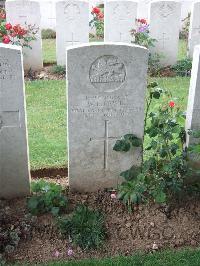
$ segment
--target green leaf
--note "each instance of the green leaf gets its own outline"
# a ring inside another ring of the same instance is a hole
[[[135,166],[132,166],[130,169],[125,171],[120,174],[120,176],[121,176],[127,181],[129,181],[133,179],[137,178],[137,177],[141,170],[139,170],[141,169]]]
[[[161,189],[160,191],[156,191],[156,194],[154,194],[154,198],[157,204],[158,203],[165,203],[166,201],[166,195]]]
[[[125,140],[130,142],[133,147],[138,147],[142,146],[142,140],[135,135],[133,134],[128,134],[124,136],[124,138]]]
[[[51,213],[55,216],[57,216],[59,214],[60,210],[60,208],[58,207],[52,207],[51,209]]]
[[[130,150],[131,146],[130,143],[125,140],[117,140],[115,146],[114,144],[113,150],[118,151],[126,152]]]

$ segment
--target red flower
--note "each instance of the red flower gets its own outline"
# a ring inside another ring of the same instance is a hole
[[[147,23],[146,19],[142,19],[139,21],[143,24],[147,24]]]
[[[103,13],[99,13],[98,16],[98,17],[99,20],[103,20],[104,18],[104,14]]]
[[[175,106],[175,102],[174,101],[170,101],[169,104],[169,105],[170,108],[174,108]]]
[[[5,27],[7,31],[8,30],[11,30],[12,29],[12,25],[10,23],[6,23]]]
[[[9,36],[5,35],[4,35],[2,39],[3,43],[5,44],[9,44],[10,43],[10,39]]]
[[[137,19],[137,22],[147,25],[148,24],[146,19]]]
[[[6,14],[1,13],[0,15],[0,19],[6,19]]]
[[[95,6],[92,10],[92,14],[97,14],[97,15],[101,12],[100,8],[96,7]]]

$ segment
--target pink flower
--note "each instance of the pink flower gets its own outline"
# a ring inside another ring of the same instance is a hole
[[[72,249],[73,248],[68,248],[67,253],[68,256],[73,256],[73,252],[74,253]]]
[[[111,194],[111,199],[116,199],[117,197],[116,192],[113,191]]]
[[[57,249],[54,254],[53,253],[54,257],[58,258],[60,254],[60,253]]]

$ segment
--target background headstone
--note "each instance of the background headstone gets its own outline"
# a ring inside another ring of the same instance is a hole
[[[146,82],[148,54],[148,49],[133,45],[105,43],[106,44],[94,44],[68,49],[67,54],[68,90],[68,107],[69,169],[70,189],[80,191],[96,191],[101,188],[107,188],[116,187],[121,180],[119,176],[121,172],[128,169],[133,165],[140,166],[141,162],[141,148],[137,148],[129,153],[120,153],[112,150],[116,140],[129,133],[137,135],[139,138],[143,138],[144,130],[144,109]]]
[[[200,1],[196,2],[195,2],[192,7],[191,18],[190,22],[189,39],[189,56],[192,58],[195,45],[199,45],[200,43]]]
[[[39,70],[43,67],[42,50],[42,44],[41,35],[40,22],[41,18],[40,11],[40,6],[38,2],[34,1],[27,1],[23,0],[21,1],[10,0],[6,1],[6,10],[7,22],[9,22],[12,24],[19,24],[23,26],[31,24],[31,25],[35,25],[35,27],[40,29],[36,35],[37,40],[32,41],[30,45],[31,45],[32,49],[26,48],[23,49],[24,59],[24,67],[27,71],[31,68],[33,70]]]
[[[28,153],[27,134],[26,125],[25,102],[24,79],[24,75],[22,65],[22,55],[21,48],[16,46],[0,44],[0,198],[11,198],[28,195],[30,191],[30,181],[29,166]]]
[[[39,4],[40,2],[41,19],[41,29],[49,29],[56,30],[56,7],[55,9],[56,2],[52,0],[53,1],[45,0],[38,0]]]
[[[150,4],[151,0],[139,0],[138,3],[138,12],[137,17],[141,19],[142,18],[146,19],[148,18],[149,4]]]
[[[66,65],[66,47],[68,46],[75,45],[83,43],[89,43],[89,3],[86,1],[80,0],[82,1],[74,0],[70,0],[66,1],[56,2],[56,38],[57,60],[57,65]]]
[[[194,47],[193,63],[191,77],[189,93],[187,110],[186,123],[186,129],[187,131],[191,129],[194,130],[200,130],[200,45]],[[187,136],[187,146],[192,145],[190,144],[200,143],[200,139],[193,138],[192,136],[188,135]],[[189,158],[193,161],[194,165],[197,164],[198,167],[200,167],[200,158],[199,154],[194,154]]]
[[[104,14],[105,20],[104,18],[105,23],[104,30],[104,37],[105,41],[110,42],[122,42],[131,43],[132,40],[133,42],[133,37],[131,35],[130,31],[134,28],[136,28],[136,24],[137,12],[138,3],[135,1],[130,1],[132,0],[127,1],[125,0],[121,1],[115,0],[107,0],[105,3],[105,10]]]
[[[153,49],[151,47],[152,53],[157,53],[163,56],[161,59],[161,63],[163,66],[172,65],[177,62],[178,51],[179,37],[179,32],[181,17],[181,3],[176,1],[155,1],[150,3],[150,9],[149,17],[150,25],[150,36],[157,40]]]
[[[194,52],[193,63],[191,76],[189,93],[187,110],[186,123],[186,130],[191,129],[200,130],[200,45],[196,46],[195,45]],[[194,142],[195,141],[192,137],[188,137],[188,144],[190,144]]]

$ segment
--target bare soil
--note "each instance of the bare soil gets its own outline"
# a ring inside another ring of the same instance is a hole
[[[18,247],[12,255],[8,256],[9,262],[23,262],[38,263],[55,260],[63,259],[68,260],[88,258],[99,258],[120,255],[127,255],[132,254],[137,251],[154,252],[161,249],[186,247],[190,246],[195,247],[200,246],[200,199],[189,197],[175,202],[170,206],[165,205],[161,206],[153,203],[139,206],[135,206],[133,212],[129,213],[124,205],[118,199],[111,199],[111,195],[109,191],[100,191],[96,193],[78,194],[68,192],[68,182],[66,177],[57,177],[51,178],[45,177],[46,180],[58,183],[64,186],[69,199],[69,213],[73,211],[74,207],[79,203],[85,204],[91,208],[100,210],[104,215],[107,234],[107,240],[101,249],[96,251],[85,251],[72,245],[69,240],[62,237],[55,226],[54,221],[51,215],[44,215],[37,217],[36,221],[32,226],[31,237],[21,241]],[[10,201],[1,201],[1,208],[3,208],[19,221],[23,221],[27,213],[26,206],[26,198]],[[69,257],[67,253],[68,248],[72,248],[74,253]],[[54,254],[57,250],[59,253],[59,258]]]
[[[53,73],[52,70],[53,65],[51,64],[47,65],[45,65],[43,69],[40,71],[34,71],[30,70],[25,73],[25,79],[26,81],[41,80],[60,80],[65,79],[65,74],[61,74]]]

